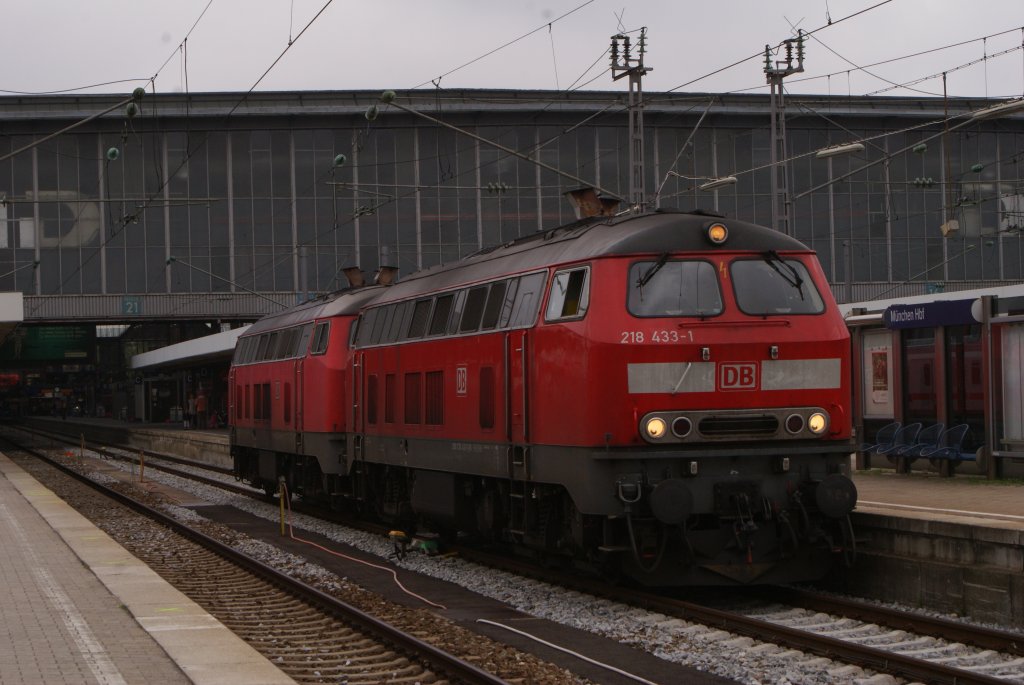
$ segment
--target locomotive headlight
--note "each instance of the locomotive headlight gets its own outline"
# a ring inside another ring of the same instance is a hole
[[[815,412],[808,417],[807,424],[809,430],[816,435],[820,435],[824,433],[828,426],[828,420],[827,415],[821,412]]]
[[[728,230],[722,223],[715,223],[708,227],[707,232],[707,237],[713,244],[720,245],[724,243],[728,236]]]
[[[659,417],[651,417],[646,422],[644,426],[644,430],[648,438],[652,440],[657,440],[661,438],[666,434],[667,426],[666,421]]]

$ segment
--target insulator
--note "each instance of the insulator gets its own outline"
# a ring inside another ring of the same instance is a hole
[[[927,144],[923,143],[919,143],[912,148],[912,151],[919,154],[924,153],[927,149]]]
[[[119,157],[119,149],[116,147],[112,147],[107,150],[106,154],[106,158],[111,161],[116,161]]]
[[[337,154],[333,161],[333,167],[339,167],[345,164],[347,160],[346,155],[342,154]]]
[[[367,110],[365,114],[365,118],[369,121],[373,121],[377,118],[379,111],[377,105],[371,105]]]
[[[387,90],[382,93],[380,97],[380,101],[385,104],[389,104],[394,101],[396,95],[395,91],[391,90]]]
[[[145,93],[145,89],[141,87],[136,87],[132,93],[132,99],[137,103],[141,101]]]
[[[984,164],[978,163],[975,164],[971,166],[971,171],[976,173],[981,171],[985,168]]]
[[[132,118],[138,114],[139,110],[138,106],[134,101],[128,103],[125,109],[125,113],[128,118]]]

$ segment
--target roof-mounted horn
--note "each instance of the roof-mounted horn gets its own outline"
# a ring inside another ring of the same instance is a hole
[[[343,271],[344,274],[351,288],[355,288],[362,287],[365,283],[365,279],[362,270],[356,266],[344,268]]]
[[[622,199],[609,196],[604,197],[595,189],[590,186],[568,191],[563,194],[572,204],[575,210],[577,219],[601,216],[615,216]]]

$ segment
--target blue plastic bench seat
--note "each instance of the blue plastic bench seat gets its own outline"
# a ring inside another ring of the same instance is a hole
[[[889,447],[893,444],[893,440],[901,426],[901,422],[894,422],[883,426],[876,434],[874,443],[862,443],[858,451],[863,452],[872,453],[877,452],[881,449]]]
[[[933,460],[946,459],[957,461],[972,461],[976,459],[975,452],[963,452],[963,442],[969,430],[968,424],[958,424],[947,429],[943,432],[935,448],[922,451],[920,456]]]

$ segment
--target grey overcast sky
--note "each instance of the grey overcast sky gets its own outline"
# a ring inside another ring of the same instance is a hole
[[[627,79],[615,83],[607,71],[609,36],[648,28],[645,91],[716,92],[766,92],[761,55],[716,74],[708,75],[794,35],[794,27],[809,31],[826,26],[807,40],[805,71],[786,80],[790,93],[942,95],[944,71],[949,95],[1006,98],[1024,95],[1024,0],[711,0],[705,3],[688,0],[379,0],[374,2],[343,0],[26,0],[4,3],[4,37],[0,44],[0,94],[65,92],[124,93],[155,78],[156,92],[278,90],[408,89],[412,87],[625,90]],[[910,88],[887,89],[920,80]],[[925,51],[921,56],[887,61]]]

